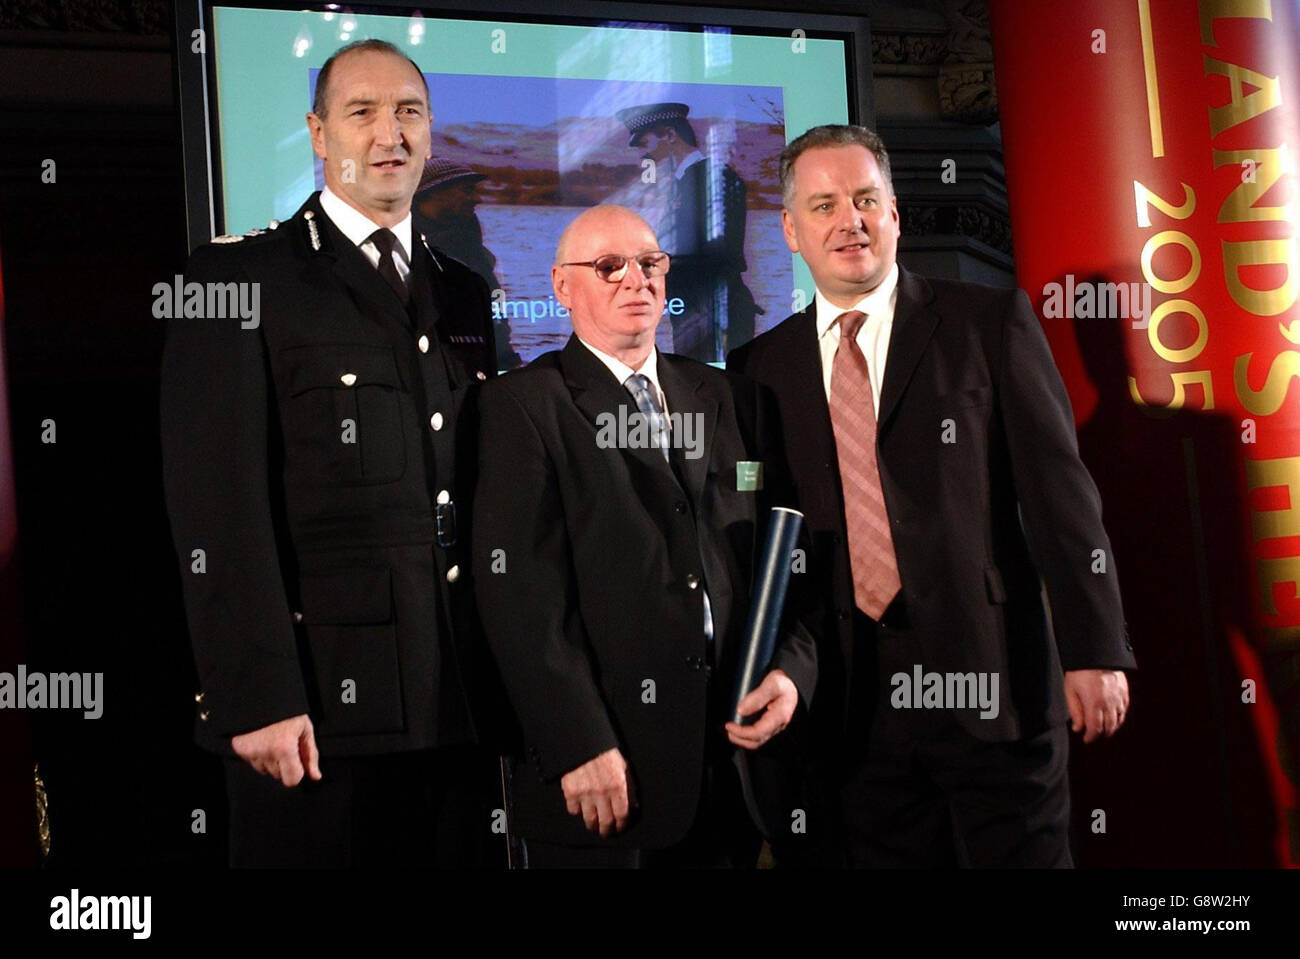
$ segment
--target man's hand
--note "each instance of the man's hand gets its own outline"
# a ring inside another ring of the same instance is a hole
[[[798,691],[793,681],[780,668],[769,672],[758,687],[742,698],[738,705],[738,710],[742,716],[749,716],[767,708],[762,717],[752,725],[745,726],[730,721],[724,725],[729,739],[733,744],[746,749],[755,750],[779,733],[789,724],[798,703]]]
[[[621,832],[625,826],[629,815],[629,795],[627,773],[627,764],[618,748],[612,748],[565,774],[560,781],[569,814],[581,814],[587,828],[606,838],[613,832]]]
[[[1129,705],[1129,691],[1125,673],[1120,670],[1085,669],[1066,671],[1065,676],[1065,690],[1072,732],[1084,731],[1084,743],[1090,743],[1102,736],[1109,737],[1123,724]]]
[[[278,779],[287,787],[297,786],[303,778],[305,765],[307,775],[318,782],[322,778],[319,767],[319,756],[315,742],[312,723],[305,713],[232,738],[231,742],[235,753],[248,762],[256,771]]]

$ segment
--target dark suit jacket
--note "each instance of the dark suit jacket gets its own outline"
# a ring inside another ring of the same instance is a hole
[[[997,719],[980,719],[977,710],[954,711],[970,733],[988,741],[1016,740],[1065,721],[1062,669],[1133,668],[1114,564],[1095,485],[1078,456],[1070,404],[1041,329],[1023,292],[919,277],[900,267],[897,302],[880,402],[877,454],[906,606],[918,645],[918,662],[929,672],[998,672],[1001,707]],[[817,340],[815,304],[730,354],[728,366],[772,387],[778,395],[789,462],[814,543],[811,583],[823,584],[821,630],[824,656],[817,704],[826,730],[839,730],[852,711],[846,680],[854,659],[853,598],[841,486]],[[1054,646],[1040,594],[1040,575],[1047,585],[1056,640]],[[1094,572],[1096,551],[1104,553],[1104,572]]]
[[[737,491],[736,464],[758,460],[772,473],[780,472],[779,447],[765,448],[763,438],[777,439],[755,384],[682,357],[660,353],[657,366],[670,413],[701,417],[702,456],[679,459],[681,483],[657,449],[600,448],[600,416],[637,409],[629,393],[575,336],[567,346],[485,386],[481,399],[483,454],[476,504],[475,577],[485,630],[522,729],[525,746],[513,779],[515,825],[524,837],[571,845],[668,846],[682,838],[695,818],[707,749],[727,756],[721,705],[731,693],[739,638],[745,626],[755,537],[766,528],[767,495]],[[559,778],[614,746],[628,762],[640,817],[621,834],[603,841],[566,810]],[[812,636],[798,626],[786,635],[770,666],[786,670],[807,704],[816,679]],[[705,641],[701,585],[707,587],[715,629],[713,655]],[[654,702],[647,702],[647,681],[653,681]]]
[[[229,737],[299,714],[310,713],[322,753],[339,755],[398,751],[468,741],[476,732],[465,703],[480,649],[468,572],[468,522],[474,481],[475,399],[480,379],[494,372],[494,350],[486,284],[457,262],[427,250],[415,234],[411,283],[416,329],[401,302],[353,243],[334,227],[314,194],[290,220],[258,235],[201,246],[193,253],[184,279],[193,283],[260,283],[260,326],[241,330],[238,319],[170,319],[160,382],[164,481],[199,679],[197,734],[202,744],[229,752]],[[434,499],[446,489],[460,519],[454,544],[438,545]],[[205,571],[197,572],[193,551],[202,549]],[[427,353],[415,347],[421,333],[431,338]]]

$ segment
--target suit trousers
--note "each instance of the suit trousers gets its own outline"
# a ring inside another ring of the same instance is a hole
[[[911,676],[915,665],[925,665],[904,611],[896,604],[877,622],[858,612],[855,623],[854,714],[860,718],[849,740],[859,745],[839,786],[840,846],[850,868],[1038,867],[1071,868],[1069,846],[1068,740],[1065,726],[1057,726],[1014,742],[987,742],[976,738],[957,721],[951,709],[894,708],[890,678],[900,672]]]
[[[738,773],[732,761],[717,755],[706,762],[700,802],[694,822],[683,840],[665,849],[647,849],[607,846],[568,846],[524,840],[526,868],[609,869],[713,869],[752,868],[756,865],[762,839],[751,821],[743,800]]]
[[[306,778],[293,789],[255,770],[241,758],[224,760],[230,813],[230,865],[235,868],[369,868],[378,867],[488,869],[505,868],[505,836],[492,833],[493,809],[502,806],[496,759],[474,747],[462,746],[383,755],[321,758],[321,781]]]

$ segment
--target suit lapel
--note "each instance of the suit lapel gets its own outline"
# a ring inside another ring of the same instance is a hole
[[[698,442],[699,456],[693,459],[685,457],[684,437],[674,436],[673,455],[681,473],[699,530],[699,541],[714,628],[715,658],[722,655],[730,626],[733,601],[733,588],[727,562],[715,549],[715,535],[705,527],[715,522],[705,498],[705,490],[711,467],[715,475],[715,482],[728,482],[734,475],[734,463],[713,462],[718,420],[722,399],[705,378],[705,367],[675,355],[659,353],[658,373],[670,414],[683,432],[689,428],[693,444]]]
[[[710,461],[720,401],[706,387],[699,370],[675,355],[660,353],[658,357],[658,373],[670,416],[677,421],[678,427],[673,436],[673,455],[677,458],[687,490],[697,508],[701,502]],[[699,444],[700,455],[693,459],[685,457],[686,450],[682,445],[686,437],[677,434],[690,429],[690,438]]]
[[[791,409],[807,412],[807,419],[797,425],[797,435],[792,437],[792,442],[805,447],[808,455],[798,459],[811,463],[834,462],[836,449],[825,390],[817,326],[816,305],[814,301],[797,317],[792,330],[793,346],[782,362],[788,371],[788,381],[794,394]]]
[[[628,416],[639,411],[635,401],[625,387],[618,383],[610,371],[572,334],[562,352],[561,359],[565,380],[576,405],[598,432],[602,429],[602,419],[612,415],[616,426],[620,421],[619,406],[626,407]],[[666,479],[676,485],[676,477],[658,449],[645,446],[633,447],[620,443],[620,453],[637,467],[638,472],[647,471],[658,479]]]
[[[939,316],[928,307],[934,293],[925,281],[900,266],[898,292],[878,415],[879,431],[886,430],[939,320]]]

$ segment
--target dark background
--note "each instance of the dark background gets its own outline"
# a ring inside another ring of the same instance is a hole
[[[68,710],[4,715],[0,735],[8,768],[31,771],[19,736],[25,721],[48,796],[51,843],[43,860],[48,867],[224,865],[224,798],[218,764],[191,744],[195,681],[162,493],[157,416],[157,376],[163,325],[151,316],[152,286],[182,271],[187,253],[180,120],[176,104],[170,3],[165,0],[7,0],[0,10],[0,248],[5,300],[4,330],[18,508],[21,635],[0,636],[4,661],[43,671],[104,672],[104,716],[93,723]],[[872,38],[874,122],[890,149],[903,224],[902,258],[919,272],[1010,286],[1014,270],[984,0],[906,0],[804,4],[716,0],[708,5],[790,10],[793,30],[802,11],[869,16]],[[1076,810],[1082,865],[1118,864],[1147,856],[1162,865],[1269,865],[1268,850],[1245,839],[1188,847],[1187,837],[1145,836],[1145,846],[1103,844],[1088,835],[1086,810]],[[0,862],[31,865],[42,860],[24,787],[6,793],[0,816],[8,832],[33,838],[0,848]],[[955,158],[962,173],[957,185],[942,185],[937,174],[943,158]],[[57,444],[41,443],[41,422],[57,423]],[[56,183],[41,183],[42,162],[56,160]],[[191,831],[193,811],[206,811],[206,833]],[[1094,746],[1087,760],[1104,768],[1107,746]],[[1227,835],[1221,823],[1208,822],[1206,835]]]

